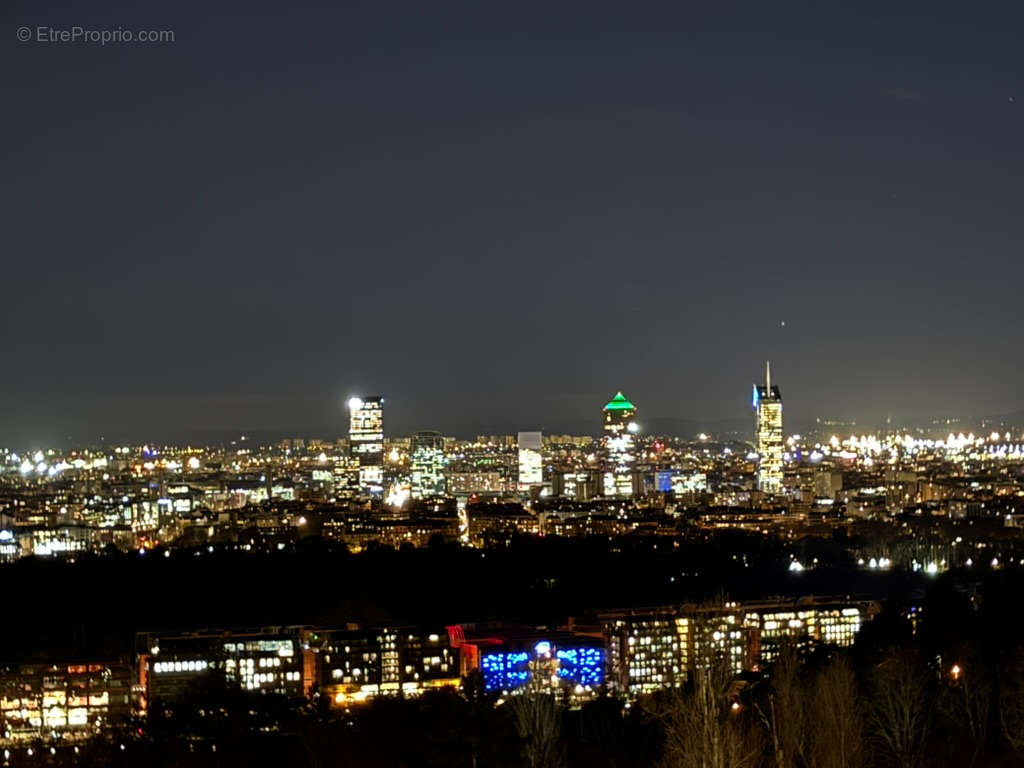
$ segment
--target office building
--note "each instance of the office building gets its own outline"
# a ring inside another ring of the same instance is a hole
[[[694,668],[722,662],[735,674],[756,669],[775,660],[783,642],[791,642],[802,653],[820,645],[850,647],[863,624],[879,613],[880,605],[871,601],[854,601],[825,597],[758,601],[746,603],[726,602],[715,605],[684,605],[598,614],[598,626],[603,624],[608,648],[608,684],[613,691],[631,697],[682,684]]]
[[[629,498],[634,492],[634,477],[636,458],[633,434],[638,430],[634,419],[637,408],[619,391],[603,408],[603,418],[602,455],[604,464],[603,471],[603,492],[605,496]]]
[[[0,667],[0,742],[7,744],[57,738],[67,741],[90,738],[98,734],[105,726],[125,720],[131,713],[133,702],[132,691],[133,675],[130,666],[121,663],[74,662],[70,663],[26,663]]]
[[[779,387],[771,385],[770,362],[766,366],[766,386],[753,385],[753,406],[755,413],[755,445],[759,458],[757,481],[759,490],[765,493],[776,494],[782,492],[783,470],[783,442],[782,401]]]
[[[146,705],[180,698],[202,677],[214,676],[243,690],[280,694],[292,699],[304,697],[312,683],[313,668],[307,653],[303,651],[304,639],[300,630],[293,628],[267,628],[253,631],[238,630],[206,631],[182,634],[139,633],[136,641],[139,652],[139,678],[144,687]]]
[[[459,652],[450,646],[447,633],[440,629],[426,632],[407,627],[330,631],[316,638],[320,664],[320,689],[333,707],[345,707],[381,696],[416,696],[426,691],[441,688],[456,688],[461,684]]]
[[[417,499],[446,494],[446,485],[444,471],[446,462],[445,457],[444,438],[439,432],[423,431],[413,434],[410,443],[411,497]]]
[[[451,644],[461,652],[463,675],[479,671],[486,691],[504,695],[541,691],[553,693],[570,702],[578,702],[593,697],[605,685],[606,655],[603,638],[562,631],[537,632],[520,627],[464,624],[447,627]]]
[[[542,433],[538,431],[532,432],[518,432],[519,490],[525,490],[543,483],[542,452]]]
[[[373,495],[379,495],[383,493],[385,483],[384,466],[383,398],[378,396],[354,397],[349,400],[350,421],[349,438],[351,456],[358,464],[358,485],[361,492]]]

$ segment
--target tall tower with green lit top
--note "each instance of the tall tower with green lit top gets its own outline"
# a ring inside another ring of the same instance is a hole
[[[638,430],[634,419],[637,409],[620,391],[603,407],[604,420],[602,441],[603,475],[603,495],[614,497],[629,497],[633,495],[633,478],[636,460],[633,435]]]

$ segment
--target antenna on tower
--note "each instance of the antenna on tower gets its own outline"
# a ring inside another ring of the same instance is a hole
[[[768,398],[771,398],[770,368],[770,361],[766,361],[766,393]]]

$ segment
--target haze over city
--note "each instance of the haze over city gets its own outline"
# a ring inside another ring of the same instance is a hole
[[[2,199],[6,217],[2,339],[7,361],[0,386],[0,426],[9,443],[120,435],[177,437],[248,431],[334,434],[344,426],[344,400],[354,392],[383,392],[389,399],[389,430],[582,429],[609,393],[623,388],[642,405],[645,419],[709,421],[744,418],[748,390],[767,357],[775,361],[794,423],[827,416],[864,422],[1007,414],[1022,409],[1018,379],[1019,230],[1022,112],[1019,4],[971,9],[943,4],[806,6],[696,2],[671,6],[414,4],[280,8],[268,2],[211,13],[198,4],[93,5],[89,25],[174,30],[173,43],[127,46],[5,41],[0,54],[11,79],[1,136],[10,153]],[[79,17],[74,5],[14,3],[4,15],[31,28]]]

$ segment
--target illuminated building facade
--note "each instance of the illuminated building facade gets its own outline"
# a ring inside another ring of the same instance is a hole
[[[12,530],[8,528],[0,529],[0,562],[12,562],[20,556],[21,548]]]
[[[219,676],[228,683],[239,685],[244,690],[281,694],[289,698],[302,698],[312,681],[304,660],[303,641],[299,630],[271,630],[258,632],[208,632],[179,635],[140,635],[137,640],[140,651],[140,680],[144,681],[147,704],[179,698],[195,680],[205,676]]]
[[[683,496],[687,494],[706,492],[708,488],[707,473],[696,471],[688,471],[686,472],[673,472],[671,477],[670,486],[671,490],[678,496]]]
[[[447,472],[448,494],[459,496],[484,495],[497,495],[504,494],[509,488],[509,482],[502,472],[497,470],[477,471],[479,470],[460,472]]]
[[[23,664],[0,668],[0,742],[9,743],[31,741],[56,735],[63,739],[84,739],[96,735],[103,727],[128,717],[131,713],[133,672],[126,664],[79,663],[69,664]]]
[[[631,697],[682,684],[693,669],[715,662],[724,662],[734,674],[754,669],[777,658],[779,646],[786,639],[803,652],[821,644],[849,647],[863,624],[875,616],[880,608],[877,603],[825,598],[804,598],[799,600],[769,601],[742,604],[731,602],[710,606],[684,605],[645,610],[601,614],[598,620],[604,627],[608,651],[608,684],[613,691]]]
[[[351,456],[358,465],[358,486],[362,492],[374,495],[382,495],[384,488],[384,443],[383,420],[383,398],[379,396],[352,397],[348,403],[350,418],[349,440]]]
[[[440,495],[446,493],[446,485],[444,472],[446,461],[445,457],[444,438],[440,433],[431,431],[423,431],[413,434],[410,443],[411,497],[417,499]]]
[[[517,535],[535,535],[540,533],[540,521],[538,517],[525,509],[522,505],[517,503],[485,502],[476,501],[467,505],[465,511],[467,519],[469,541],[475,546],[504,545]]]
[[[591,692],[602,686],[605,680],[605,650],[601,647],[580,645],[573,643],[568,647],[557,647],[547,640],[539,640],[530,648],[518,650],[498,650],[486,652],[481,656],[480,669],[486,690],[510,693],[534,684],[540,687],[565,687],[574,693]]]
[[[542,454],[542,432],[537,431],[533,432],[518,432],[518,439],[519,489],[523,490],[543,483]]]
[[[604,460],[603,492],[606,497],[631,497],[634,492],[634,474],[636,459],[633,435],[637,430],[637,425],[633,419],[636,413],[636,407],[620,391],[603,407],[603,421],[602,452]]]
[[[753,406],[755,413],[755,446],[759,455],[758,476],[758,489],[763,492],[773,494],[781,492],[783,477],[783,442],[782,401],[779,387],[771,385],[770,362],[766,366],[766,386],[753,385]]]
[[[516,628],[466,625],[448,626],[451,645],[462,652],[462,674],[479,671],[486,691],[507,694],[543,690],[555,692],[572,701],[579,701],[593,696],[605,685],[607,656],[603,638],[566,632],[553,632],[541,635]]]
[[[552,495],[582,501],[588,501],[599,495],[599,489],[603,480],[602,473],[587,471],[572,471],[568,472],[557,472],[552,475]]]
[[[635,616],[627,615],[608,618],[608,653],[610,686],[621,693],[634,696],[681,684],[687,673],[686,665],[689,658],[688,618],[675,616],[674,611],[655,612]]]
[[[613,688],[629,697],[683,684],[692,669],[722,660],[732,673],[737,674],[750,667],[750,631],[741,626],[742,614],[731,610],[717,611],[661,609],[650,612],[611,618],[608,627],[610,669],[609,674]]]
[[[862,623],[874,616],[871,605],[811,604],[780,607],[775,605],[762,610],[756,605],[750,605],[744,619],[744,625],[755,630],[757,641],[756,653],[761,661],[769,663],[777,658],[781,644],[787,640],[795,643],[799,649],[817,643],[846,647],[852,645]]]
[[[459,652],[450,646],[447,633],[439,630],[427,632],[406,628],[380,628],[376,629],[334,631],[327,633],[319,646],[320,668],[320,687],[333,707],[346,707],[380,696],[414,696],[432,689],[458,686],[461,682]]]

